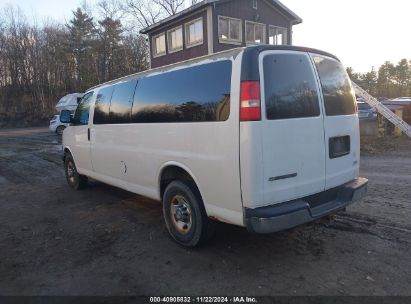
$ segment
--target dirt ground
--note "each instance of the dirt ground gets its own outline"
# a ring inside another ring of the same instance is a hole
[[[69,189],[65,181],[60,153],[59,139],[45,129],[22,129],[18,130],[0,130],[0,295],[250,295],[411,295],[411,140],[405,139],[388,145],[390,149],[379,149],[367,141],[361,163],[361,175],[369,179],[369,194],[363,201],[338,214],[332,223],[318,222],[286,232],[267,235],[254,235],[241,228],[219,223],[216,235],[207,245],[193,250],[182,248],[170,240],[163,222],[160,203],[96,182],[91,183],[88,189],[78,192]]]

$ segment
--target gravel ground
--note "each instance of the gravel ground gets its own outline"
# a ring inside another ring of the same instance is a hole
[[[365,149],[368,153],[362,157],[361,175],[370,179],[368,196],[361,202],[338,214],[333,222],[321,221],[285,232],[268,235],[249,234],[245,229],[223,224],[218,224],[216,236],[205,246],[195,249],[182,248],[170,240],[163,222],[160,203],[93,181],[88,189],[77,192],[70,190],[65,181],[60,153],[59,139],[45,129],[0,130],[0,295],[228,295],[395,295],[411,295],[411,140],[404,139],[392,149],[371,153],[377,149]]]

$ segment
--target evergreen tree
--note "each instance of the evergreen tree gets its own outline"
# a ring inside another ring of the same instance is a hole
[[[368,72],[362,75],[361,77],[363,89],[364,89],[370,94],[374,96],[377,95],[377,74],[373,67],[371,72]]]
[[[378,94],[379,96],[390,97],[394,97],[393,82],[394,65],[391,62],[387,61],[379,68],[377,83],[377,88]]]
[[[79,7],[77,10],[73,12],[74,17],[70,20],[68,25],[66,25],[69,31],[68,51],[73,54],[75,60],[75,64],[77,84],[77,89],[82,91],[87,88],[94,79],[92,79],[90,67],[89,63],[92,55],[91,51],[93,42],[93,36],[95,33],[93,18],[90,16]]]
[[[347,70],[347,73],[351,80],[357,83],[360,79],[360,75],[357,73],[355,73],[353,68],[351,67],[347,67],[346,72]]]
[[[397,94],[400,96],[404,96],[408,93],[408,89],[410,84],[410,67],[408,63],[407,59],[402,59],[395,68],[394,71],[394,77],[393,77],[395,81],[397,89]]]
[[[121,61],[122,51],[124,51],[124,48],[122,48],[122,35],[123,31],[122,26],[120,20],[114,20],[108,16],[103,20],[98,22],[100,26],[98,30],[99,36],[100,37],[98,50],[99,54],[99,76],[101,83],[118,77],[123,74],[119,67],[122,64],[116,65],[114,64],[115,62],[120,63]]]

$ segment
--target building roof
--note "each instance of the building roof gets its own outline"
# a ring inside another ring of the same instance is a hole
[[[168,17],[141,30],[140,33],[142,34],[146,34],[162,26],[163,25],[194,12],[195,12],[201,9],[217,2],[228,1],[226,0],[204,0],[191,6],[184,10],[183,10],[176,14]],[[302,19],[278,0],[264,0],[271,4],[282,12],[286,14],[294,24],[302,23]]]
[[[403,108],[407,106],[405,105],[385,105],[389,110],[394,111],[403,109]]]

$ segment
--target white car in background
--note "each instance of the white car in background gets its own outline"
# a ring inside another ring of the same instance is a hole
[[[73,116],[75,111],[76,111],[78,104],[81,100],[84,95],[85,94],[79,93],[74,93],[63,96],[56,105],[56,109],[59,114],[62,110],[69,110],[71,114],[71,116]],[[56,114],[58,115],[54,115],[50,122],[49,128],[50,130],[51,131],[56,133],[61,136],[64,130],[69,124],[65,123],[62,123],[60,119],[60,115]]]
[[[54,115],[52,119],[50,121],[49,130],[59,135],[62,135],[64,130],[70,124],[64,123],[63,124],[60,120],[60,115]]]

